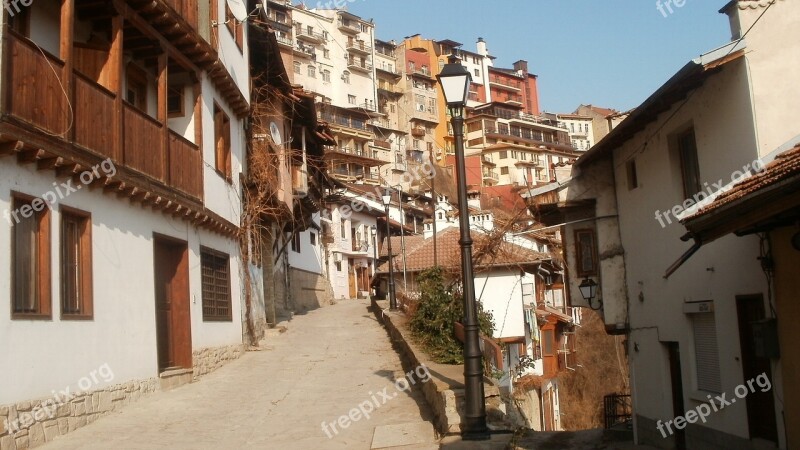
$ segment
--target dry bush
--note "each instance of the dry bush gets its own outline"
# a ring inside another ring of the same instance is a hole
[[[623,346],[624,336],[610,336],[606,334],[603,321],[599,313],[584,308],[581,326],[576,328],[577,341],[576,346],[579,367],[572,371],[568,371],[559,376],[559,393],[562,417],[562,426],[567,430],[576,430],[604,427],[603,408],[603,397],[608,394],[629,392],[629,377],[627,361]]]

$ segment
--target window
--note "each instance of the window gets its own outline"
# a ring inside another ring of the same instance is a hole
[[[500,170],[501,175],[508,175],[509,173],[509,168],[507,167],[502,167]]]
[[[323,54],[324,58],[329,59],[330,59],[330,50],[326,48],[323,48]]]
[[[229,255],[206,248],[201,248],[202,297],[203,311],[203,321],[232,321],[232,313],[229,270]]]
[[[507,159],[508,155],[508,151],[507,151],[503,150],[505,151],[500,151],[499,158],[500,159]]]
[[[344,71],[342,77],[343,82],[346,84],[350,84],[350,74],[348,71]]]
[[[230,183],[232,182],[231,159],[231,132],[230,121],[228,117],[215,102],[214,109],[214,122],[215,144],[215,167],[218,173],[226,179]]]
[[[638,177],[637,172],[636,163],[635,159],[632,159],[626,162],[627,185],[629,190],[632,190],[638,187]]]
[[[714,312],[701,313],[691,314],[692,323],[694,338],[695,360],[697,371],[697,389],[703,391],[718,393],[722,392],[715,318]]]
[[[183,84],[179,86],[171,86],[168,90],[167,107],[168,117],[181,117],[185,116],[184,88]]]
[[[292,236],[291,246],[291,250],[297,253],[301,253],[301,247],[300,234],[299,232],[295,232]]]
[[[11,318],[38,318],[49,319],[51,315],[50,268],[50,212],[43,200],[12,193],[12,245],[11,254],[13,306]]]
[[[311,78],[316,78],[316,69],[314,66],[310,65],[309,64],[307,71],[308,76]]]
[[[696,142],[694,129],[692,128],[677,137],[677,144],[680,161],[683,185],[683,190],[684,198],[689,198],[700,192],[701,188]]]
[[[322,70],[321,73],[322,80],[325,82],[329,82],[331,81],[331,77],[330,72],[329,70]]]
[[[348,103],[354,105],[355,105],[357,101],[355,95],[348,95]]]
[[[343,218],[341,221],[340,228],[341,239],[346,239],[346,222]]]
[[[145,71],[132,63],[127,65],[126,74],[126,94],[125,98],[127,102],[144,112],[147,110],[147,76]]]
[[[293,64],[294,69],[294,73],[300,74],[301,72],[301,63],[298,61],[294,61]]]
[[[480,76],[480,72],[479,69],[474,69],[474,73],[475,77],[479,77]]]
[[[414,139],[412,145],[413,149],[415,150],[419,150],[420,148],[420,142],[422,142],[418,139]]]
[[[312,232],[310,234],[310,243],[312,246],[316,246],[316,237],[317,239],[316,233]]]
[[[595,275],[597,270],[596,265],[595,244],[594,231],[590,229],[575,230],[576,256],[576,263],[578,275],[580,277]]]
[[[226,2],[225,10],[225,14],[227,27],[229,31],[234,39],[240,51],[243,49],[243,23],[237,21],[230,8]]]
[[[89,213],[70,209],[61,206],[61,233],[60,252],[61,264],[60,268],[61,290],[61,311],[62,319],[91,319],[93,314],[92,295],[92,258],[91,235],[91,221]]]

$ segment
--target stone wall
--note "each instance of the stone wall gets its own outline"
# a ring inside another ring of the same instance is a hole
[[[158,390],[158,378],[153,378],[141,381],[133,381],[90,392],[67,392],[48,398],[22,402],[12,405],[0,406],[0,450],[19,450],[37,447],[53,440],[58,436],[66,434],[93,422],[105,415]]]
[[[238,359],[244,352],[244,346],[239,344],[222,347],[212,347],[193,351],[193,363],[194,369],[193,380],[196,380],[205,375],[212,372],[232,360]]]
[[[295,311],[306,311],[316,309],[331,304],[333,297],[333,292],[329,281],[319,274],[299,269],[293,268],[290,271],[290,282],[293,304]]]

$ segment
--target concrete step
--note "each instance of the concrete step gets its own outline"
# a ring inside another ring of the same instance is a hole
[[[439,448],[438,442],[433,425],[430,422],[423,421],[419,422],[379,426],[375,428],[372,441],[371,450],[384,449],[423,450],[431,450]]]

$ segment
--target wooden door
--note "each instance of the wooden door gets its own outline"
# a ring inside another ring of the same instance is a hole
[[[772,381],[770,359],[756,356],[753,323],[765,319],[764,302],[762,295],[737,297],[737,310],[741,350],[743,377],[745,382],[753,380],[761,374],[765,374]],[[748,421],[751,438],[761,438],[777,443],[777,423],[772,389],[764,393],[757,387],[746,398],[746,402]]]
[[[159,372],[174,368],[192,368],[191,324],[189,296],[188,249],[186,243],[166,239],[156,238],[154,246],[154,257],[157,348]]]
[[[349,286],[349,290],[350,298],[353,299],[357,298],[357,289],[356,270],[354,266],[352,258],[348,258],[348,270]]]
[[[553,400],[553,389],[547,389],[544,395],[544,403],[543,407],[544,411],[544,431],[555,431],[554,409],[553,408],[554,403]]]

